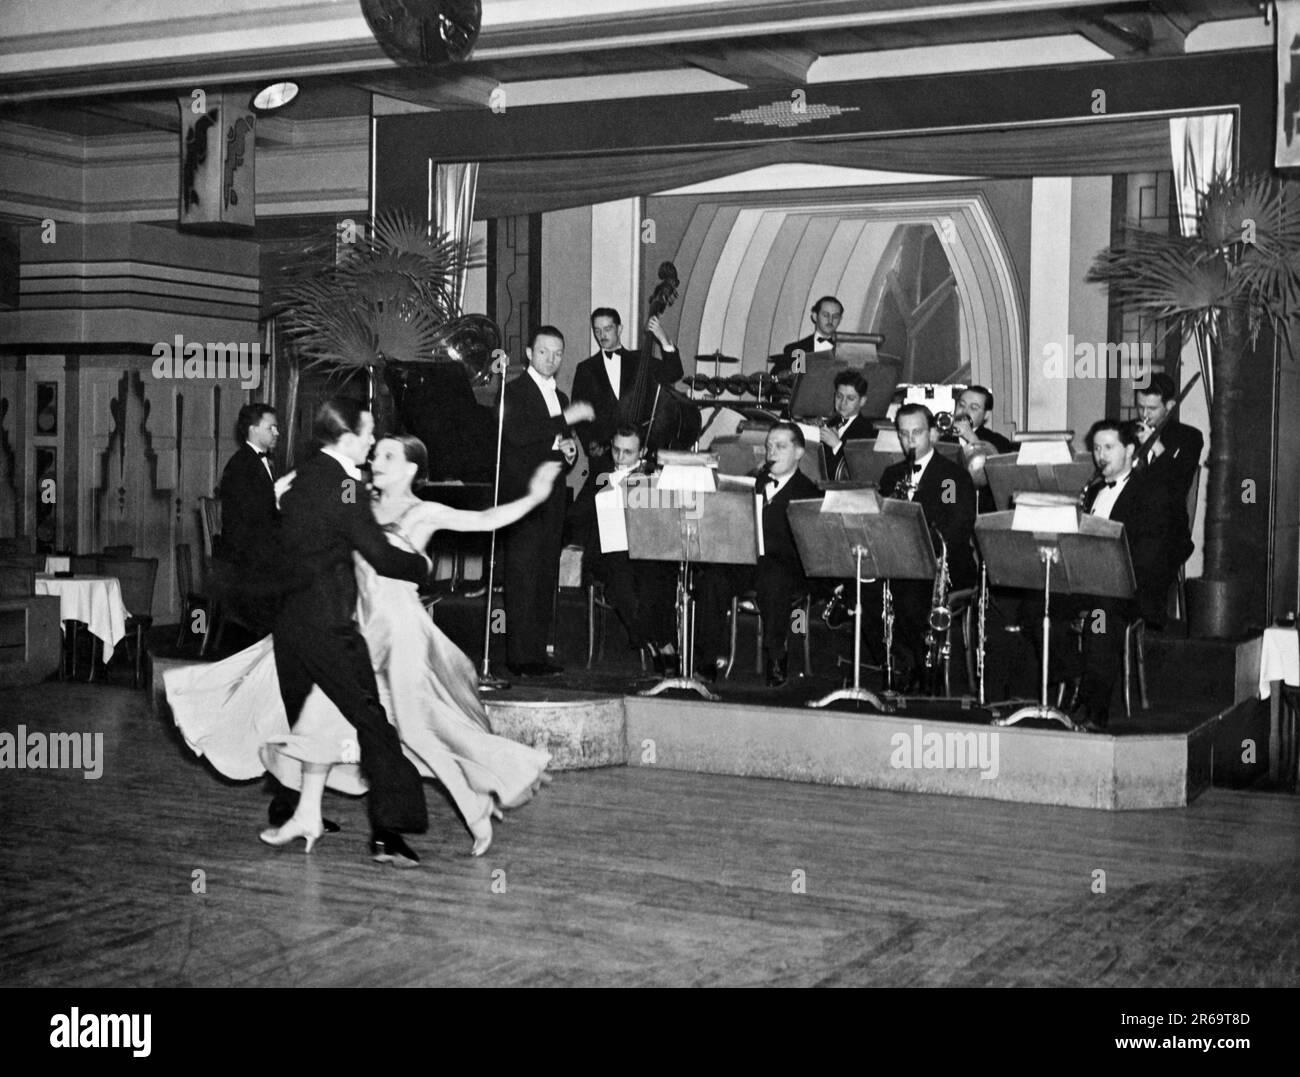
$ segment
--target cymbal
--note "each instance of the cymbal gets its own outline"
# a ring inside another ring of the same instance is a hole
[[[695,363],[708,363],[733,364],[742,362],[739,358],[727,356],[719,354],[697,354],[695,357]]]

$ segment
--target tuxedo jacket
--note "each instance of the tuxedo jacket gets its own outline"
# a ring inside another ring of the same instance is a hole
[[[840,435],[842,443],[849,440],[868,440],[876,438],[876,430],[872,421],[860,413],[853,420],[845,431]],[[839,450],[832,452],[827,444],[823,443],[821,447],[825,463],[827,480],[837,480],[837,474],[840,464],[843,460],[843,443]]]
[[[820,499],[823,495],[821,489],[801,470],[796,470],[784,487],[771,501],[765,503],[762,514],[764,543],[764,557],[787,568],[800,577],[805,575],[795,542],[787,511],[791,502],[797,500]]]
[[[977,573],[971,544],[976,516],[976,497],[974,485],[967,470],[943,456],[936,450],[926,466],[913,501],[922,505],[927,524],[942,536],[947,546],[950,581],[953,589],[967,588],[975,585]],[[908,465],[903,461],[884,469],[878,489],[889,495],[905,478]],[[938,556],[939,550],[937,542],[934,549]]]
[[[1143,617],[1163,623],[1169,587],[1182,560],[1175,513],[1176,494],[1152,472],[1134,471],[1111,509],[1109,519],[1124,525],[1137,587],[1137,603]],[[1104,483],[1096,482],[1085,492],[1084,509],[1091,512]]]
[[[261,458],[246,442],[231,458],[224,469],[219,488],[222,513],[219,557],[242,565],[264,564],[276,554],[280,514],[276,504],[274,483]]]
[[[552,460],[564,462],[562,454],[552,448],[557,435],[565,438],[570,432],[562,415],[550,417],[543,393],[526,370],[506,386],[504,404],[503,450],[500,464],[502,501],[514,500],[526,494],[532,474],[540,464]],[[561,391],[556,391],[562,410],[568,406],[568,397]],[[563,486],[562,481],[557,481],[557,489]]]
[[[804,351],[806,358],[814,355],[815,338],[816,334],[811,334],[805,337],[784,346],[781,359],[773,361],[771,373],[775,375],[789,371],[793,362],[795,351]]]
[[[364,482],[351,479],[338,460],[320,451],[298,467],[292,487],[282,496],[282,575],[288,592],[281,610],[280,619],[315,630],[349,625],[353,621],[357,598],[353,551],[358,552],[382,575],[423,584],[429,569],[424,557],[392,546],[372,514],[370,497]]]
[[[619,394],[615,395],[606,373],[603,352],[597,352],[579,364],[575,371],[572,391],[574,400],[590,402],[595,412],[595,420],[577,425],[575,429],[586,453],[591,457],[593,445],[608,449],[617,427],[624,424],[636,425],[646,421],[653,405],[653,392],[647,395],[640,414],[631,415],[631,405],[639,371],[643,363],[653,363],[650,385],[672,386],[683,377],[682,359],[678,351],[665,353],[662,359],[646,359],[640,352],[620,348],[621,362]]]

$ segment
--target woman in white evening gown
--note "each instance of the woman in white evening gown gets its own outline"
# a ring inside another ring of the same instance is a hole
[[[483,855],[492,841],[492,818],[529,800],[546,777],[549,753],[494,735],[479,694],[474,664],[441,632],[421,603],[415,583],[380,576],[355,553],[358,588],[358,625],[367,644],[385,712],[396,727],[405,752],[423,775],[442,781],[474,838],[473,855]],[[262,832],[261,840],[278,846],[303,837],[309,851],[323,831],[321,808],[324,786],[355,795],[365,792],[355,731],[319,688],[313,688],[291,733],[279,691],[270,636],[217,664],[184,667],[164,674],[166,693],[177,724],[190,747],[231,779],[251,779],[269,770],[285,786],[301,790],[297,811],[282,827]],[[436,530],[488,531],[512,524],[547,499],[561,469],[556,462],[538,467],[525,498],[481,512],[462,511],[419,499],[411,488],[427,473],[427,452],[419,438],[390,435],[375,445],[372,480],[380,495],[372,508],[392,543],[420,552]]]

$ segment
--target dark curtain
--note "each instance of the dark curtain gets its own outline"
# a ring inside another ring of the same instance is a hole
[[[475,218],[487,219],[588,205],[677,187],[772,164],[803,163],[958,176],[1011,177],[1096,175],[1167,170],[1172,166],[1168,118],[1093,122],[926,135],[838,140],[796,140],[726,148],[640,154],[481,162]]]

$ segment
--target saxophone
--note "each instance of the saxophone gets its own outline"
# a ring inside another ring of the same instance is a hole
[[[936,532],[941,550],[932,596],[932,602],[925,641],[926,649],[924,664],[927,669],[938,669],[948,649],[948,637],[953,615],[948,605],[950,582],[948,567],[948,548],[943,536]]]

